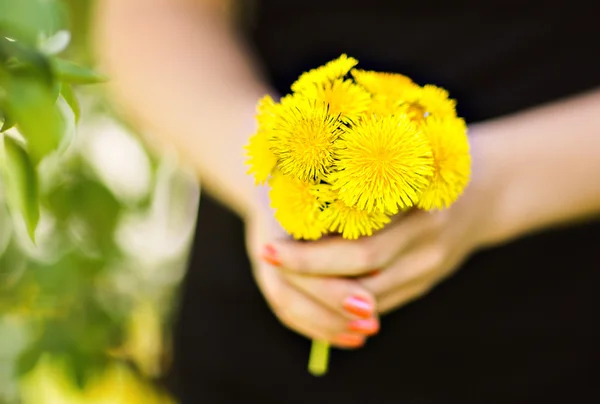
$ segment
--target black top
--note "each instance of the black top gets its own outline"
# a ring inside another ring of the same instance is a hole
[[[282,327],[268,309],[254,283],[245,253],[242,222],[233,214],[203,194],[192,261],[186,282],[176,342],[176,366],[183,403],[338,403],[475,403],[600,402],[600,392],[591,371],[600,363],[599,334],[600,226],[597,222],[526,237],[504,246],[476,254],[452,277],[438,286],[426,297],[382,318],[382,333],[370,339],[365,348],[353,352],[334,351],[328,376],[317,380],[306,373],[309,341]],[[494,118],[600,86],[598,1],[576,0],[554,6],[542,0],[444,1],[369,0],[356,7],[342,0],[265,0],[255,2],[244,30],[245,38],[258,55],[273,85],[284,94],[298,74],[345,53],[360,60],[359,68],[402,72],[421,84],[430,83],[446,87],[458,102],[459,114],[471,122]]]

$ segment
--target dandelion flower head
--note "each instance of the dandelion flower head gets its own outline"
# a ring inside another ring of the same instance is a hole
[[[445,89],[432,85],[426,85],[422,87],[416,87],[406,91],[404,100],[408,107],[408,112],[411,118],[419,121],[430,115],[440,118],[452,118],[456,117],[456,101],[450,98],[448,93]]]
[[[320,219],[322,204],[318,199],[316,195],[313,182],[307,182],[276,172],[269,180],[270,189],[269,194],[272,208],[275,209],[275,217],[283,228],[296,239],[316,240],[320,238],[327,230]]]
[[[429,185],[423,192],[418,203],[418,207],[425,210],[442,209],[447,207],[458,199],[469,182],[471,171],[471,161],[466,123],[461,118],[454,118],[439,119],[433,116],[427,118],[422,128],[423,132],[430,142],[434,160],[434,169],[433,176]]]
[[[306,88],[301,94],[307,98],[317,100],[327,105],[331,115],[340,117],[340,119],[346,122],[353,122],[358,120],[362,114],[368,111],[371,101],[371,95],[363,88],[357,85],[351,80],[335,79],[335,80],[313,85]]]
[[[336,200],[323,209],[321,216],[321,220],[329,231],[342,234],[342,237],[348,239],[356,239],[362,236],[371,236],[377,230],[381,229],[392,220],[386,214],[379,212],[369,212],[365,210],[361,210],[355,207],[350,207],[340,200]]]
[[[355,81],[373,95],[394,96],[401,99],[406,91],[419,87],[408,77],[400,74],[353,69],[351,73]]]
[[[334,143],[341,133],[338,120],[333,116],[329,114],[327,105],[321,102],[298,96],[293,96],[282,99],[277,116],[269,133],[271,141],[271,148],[278,161],[278,167],[281,172],[304,181],[311,181],[325,178],[334,162]]]
[[[319,85],[342,78],[348,74],[352,68],[358,64],[357,60],[344,54],[343,53],[340,57],[327,63],[324,65],[304,73],[292,84],[291,88],[294,93],[301,93],[306,89],[316,84]]]
[[[257,109],[257,115],[258,127],[257,131],[250,139],[248,145],[245,146],[247,159],[246,162],[250,167],[247,173],[253,175],[255,179],[255,184],[264,184],[275,167],[277,163],[277,159],[270,149],[269,134],[270,129],[275,116],[274,112],[276,105],[273,99],[267,95],[260,100]]]
[[[424,137],[406,115],[393,115],[382,117],[371,117],[362,121],[345,131],[336,144],[336,171],[329,176],[333,189],[339,191],[339,197],[346,205],[370,212],[376,212],[396,214],[399,209],[414,206],[423,189],[428,186],[430,177],[433,171],[433,159],[428,140]]]

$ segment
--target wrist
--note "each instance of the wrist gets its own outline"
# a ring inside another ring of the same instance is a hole
[[[515,224],[516,214],[514,208],[512,184],[515,180],[511,178],[513,168],[510,163],[510,156],[506,156],[506,146],[502,144],[502,139],[494,126],[485,124],[476,124],[469,128],[472,161],[472,176],[471,181],[465,191],[466,197],[476,200],[474,205],[481,207],[478,219],[477,217],[478,237],[475,244],[480,248],[492,247],[509,241],[516,236],[516,228]]]

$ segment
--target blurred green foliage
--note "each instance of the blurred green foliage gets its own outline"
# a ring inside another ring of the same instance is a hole
[[[192,231],[195,196],[194,183],[176,171],[176,162],[154,157],[113,117],[99,90],[78,85],[105,82],[105,77],[84,66],[94,63],[87,33],[92,0],[0,0],[0,276],[0,346],[10,348],[0,350],[0,402],[19,402],[19,379],[33,370],[45,355],[62,358],[72,383],[82,388],[111,363],[122,362],[141,375],[159,378],[160,372],[144,354],[160,356],[162,350],[140,340],[140,327],[153,323],[146,314],[133,321],[131,313],[138,307],[150,308],[150,315],[159,318],[159,329],[147,333],[166,334],[151,341],[168,339],[169,320],[177,288],[185,263],[185,247]],[[90,157],[97,148],[89,143],[96,126],[107,122],[105,129],[120,134],[120,140],[129,142],[139,149],[141,164],[132,171],[148,172],[149,181],[134,198],[120,193],[98,166],[103,164]],[[167,228],[182,236],[161,254],[155,251],[155,259],[144,259],[144,252],[123,244],[123,228],[130,222],[152,221],[155,217],[161,231],[168,236]],[[87,123],[87,133],[73,136],[80,118]],[[141,354],[135,344],[145,347]],[[169,273],[159,276],[161,268]],[[158,356],[154,362],[165,360]]]
[[[37,174],[35,168],[46,156],[56,151],[64,140],[63,136],[66,130],[65,118],[56,100],[62,95],[73,112],[79,111],[71,84],[91,84],[105,81],[103,77],[90,70],[55,55],[63,50],[68,43],[69,33],[60,30],[64,25],[66,11],[65,4],[57,1],[35,0],[0,0],[0,111],[3,121],[0,131],[4,132],[15,126],[24,139],[22,143],[5,136],[3,144],[2,163],[10,208],[14,212],[20,212],[32,238],[39,218],[37,195]]]

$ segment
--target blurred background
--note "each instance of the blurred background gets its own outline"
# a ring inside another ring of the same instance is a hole
[[[0,403],[114,403],[174,403],[161,385],[170,364],[170,329],[195,223],[198,188],[191,173],[182,170],[175,153],[165,150],[159,157],[146,149],[140,140],[141,136],[119,119],[105,99],[102,85],[94,84],[93,72],[77,71],[77,66],[94,67],[88,32],[93,0],[0,0],[0,137],[23,141],[29,157],[24,167],[29,168],[17,182],[23,190],[20,208],[11,203],[11,184],[0,182]],[[57,151],[32,149],[36,142],[57,135]],[[28,231],[36,214],[35,206],[39,206],[39,219],[35,231],[35,244]],[[53,108],[55,114],[46,116],[42,108],[33,113],[37,104]],[[60,124],[54,134],[50,133],[53,115]],[[33,177],[36,192],[27,191]],[[49,94],[48,103],[35,94]]]

